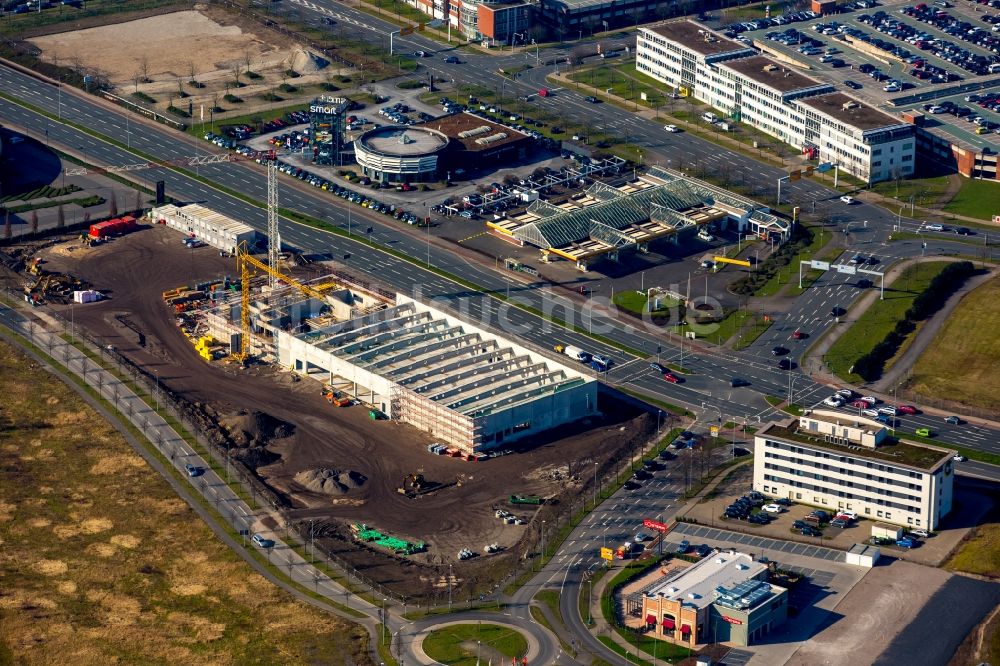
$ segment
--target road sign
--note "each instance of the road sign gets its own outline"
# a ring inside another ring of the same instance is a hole
[[[830,263],[825,261],[811,260],[810,262],[811,268],[824,271],[830,269]]]
[[[719,428],[717,425],[713,425],[711,426],[710,427],[710,432],[711,436],[716,437],[718,436],[719,432]]]
[[[834,267],[838,273],[854,275],[857,271],[855,266],[839,264],[834,266]]]
[[[654,530],[665,534],[668,530],[668,526],[664,523],[648,519],[643,520],[643,527]]]
[[[602,547],[600,550],[600,554],[602,559],[609,561],[613,560],[613,552],[611,548]]]
[[[828,162],[822,163],[816,166],[815,170],[821,173],[827,172],[833,168],[832,164]]]

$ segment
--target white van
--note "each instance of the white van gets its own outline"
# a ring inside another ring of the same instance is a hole
[[[718,120],[717,116],[711,112],[706,112],[702,115],[701,119],[705,122],[713,124]]]

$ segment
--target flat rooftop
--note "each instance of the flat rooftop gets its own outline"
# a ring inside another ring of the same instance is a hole
[[[775,438],[806,445],[813,448],[856,458],[869,459],[917,468],[926,471],[932,470],[953,455],[954,451],[921,445],[890,437],[886,439],[874,449],[864,447],[835,444],[818,437],[799,432],[796,420],[787,425],[772,423],[757,432],[756,436]]]
[[[435,312],[419,308],[413,302],[396,305],[349,321],[296,336],[315,347],[391,381],[464,416],[475,417],[533,399],[541,395],[567,389],[592,380],[572,369],[514,348],[501,339],[491,339],[467,324],[456,323]]]
[[[527,135],[517,130],[489,119],[466,112],[460,112],[453,114],[439,117],[410,127],[423,127],[441,132],[452,140],[461,144],[469,151],[480,151],[492,149],[525,139]],[[491,137],[497,137],[484,144],[482,140]],[[469,132],[473,134],[461,135]]]
[[[843,93],[835,92],[796,100],[798,104],[809,107],[834,119],[864,131],[905,124],[903,121]]]
[[[752,80],[784,93],[820,86],[826,84],[803,74],[770,58],[763,56],[753,56],[753,57],[730,60],[720,64],[720,66],[729,68]]]
[[[643,29],[680,44],[687,48],[706,56],[751,49],[750,47],[722,35],[697,22],[689,20],[679,20],[648,26]]]
[[[367,150],[387,155],[407,157],[435,153],[448,145],[448,137],[422,127],[392,126],[387,126],[374,129],[364,133],[358,140]]]
[[[646,593],[647,597],[655,598],[660,596],[664,598],[703,608],[715,601],[717,588],[733,588],[759,575],[767,570],[767,566],[754,560],[749,554],[732,551],[725,551],[713,554],[686,568],[675,573],[651,588]]]

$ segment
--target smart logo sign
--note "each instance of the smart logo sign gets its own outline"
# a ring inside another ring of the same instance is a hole
[[[309,108],[309,112],[313,114],[334,115],[342,113],[346,109],[349,102],[346,98],[336,97],[327,97],[323,96],[316,99],[312,102]]]

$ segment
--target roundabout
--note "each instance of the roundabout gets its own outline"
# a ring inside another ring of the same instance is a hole
[[[533,664],[552,663],[559,655],[558,645],[546,632],[536,625],[520,627],[514,624],[514,619],[506,614],[469,612],[461,614],[463,619],[444,622],[438,622],[430,618],[414,623],[413,633],[404,640],[405,649],[414,663],[447,666],[474,666],[478,663],[483,664],[508,665],[514,660],[519,664]]]

